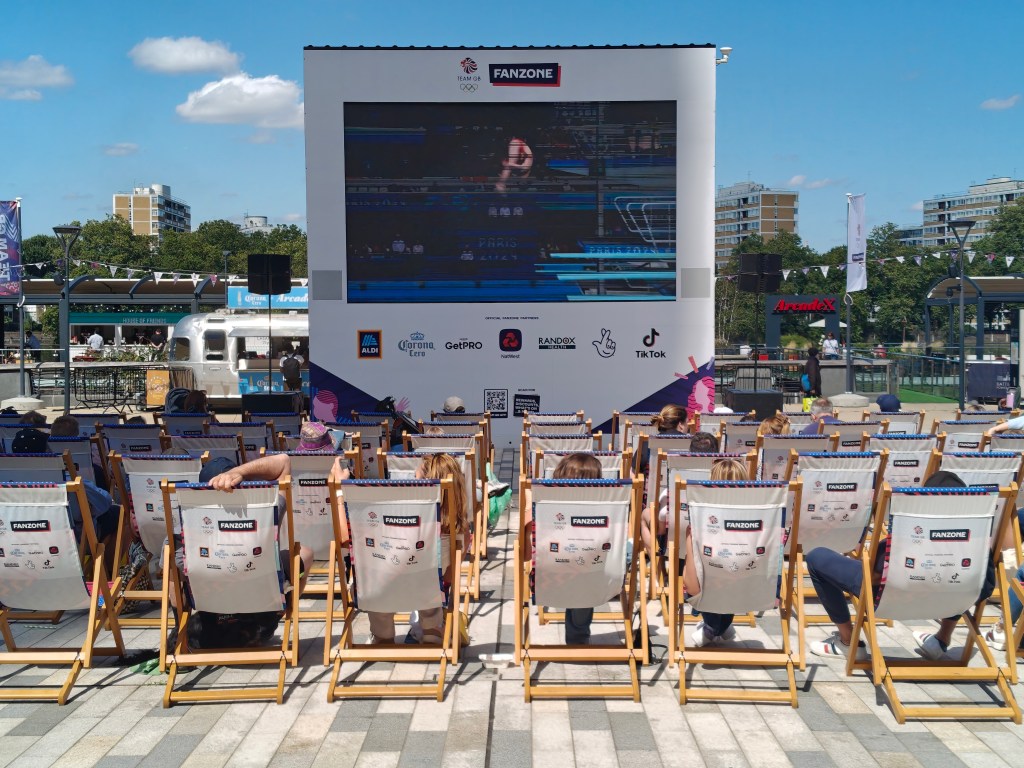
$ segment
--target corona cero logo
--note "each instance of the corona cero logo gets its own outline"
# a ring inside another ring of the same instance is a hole
[[[472,58],[466,57],[460,61],[460,68],[467,74],[472,74],[476,72],[478,68],[478,66]]]

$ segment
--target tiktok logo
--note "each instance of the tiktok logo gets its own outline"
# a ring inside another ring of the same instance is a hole
[[[654,346],[657,338],[660,334],[655,328],[652,328],[649,335],[644,336],[643,341],[644,346],[649,348]]]

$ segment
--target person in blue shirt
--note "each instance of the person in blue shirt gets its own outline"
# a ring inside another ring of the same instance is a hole
[[[826,398],[818,398],[811,403],[810,412],[812,420],[800,433],[810,435],[819,434],[818,421],[828,424],[840,422],[833,415],[833,407],[831,402]]]

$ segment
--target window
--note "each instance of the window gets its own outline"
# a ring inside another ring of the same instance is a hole
[[[209,330],[204,333],[205,351],[205,359],[208,361],[220,361],[225,359],[226,337],[225,331],[221,330]]]
[[[172,361],[186,361],[190,360],[190,341],[186,338],[176,337],[172,340],[171,357]]]

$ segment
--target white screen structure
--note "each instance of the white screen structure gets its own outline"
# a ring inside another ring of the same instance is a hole
[[[694,47],[558,49],[305,49],[305,116],[310,283],[310,349],[313,417],[331,422],[392,396],[400,408],[425,419],[451,395],[461,397],[468,412],[491,411],[498,446],[516,440],[522,412],[584,411],[598,429],[618,410],[655,410],[672,401],[705,412],[713,408],[713,321],[715,48]]]

